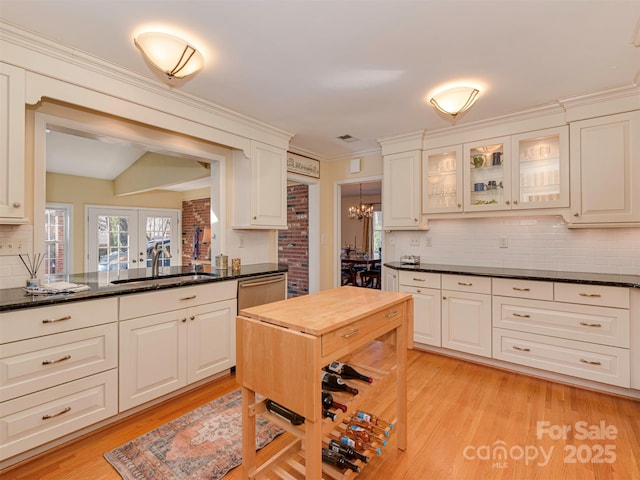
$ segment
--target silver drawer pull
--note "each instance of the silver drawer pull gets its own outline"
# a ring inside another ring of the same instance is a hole
[[[69,320],[72,318],[70,315],[68,315],[55,319],[43,319],[41,323],[46,324],[58,322],[62,321]]]
[[[355,328],[356,329],[353,329],[348,333],[341,334],[341,337],[345,338],[349,338],[359,333],[359,329]]]
[[[595,293],[591,294],[587,293],[579,293],[580,296],[592,298],[599,298],[603,295]]]
[[[523,318],[530,318],[530,315],[528,314],[522,314],[515,312],[514,311],[513,316]]]
[[[584,359],[580,359],[580,362],[590,365],[601,365],[601,362],[599,361],[592,361]]]
[[[71,407],[66,407],[61,411],[55,414],[51,415],[44,415],[42,416],[42,420],[46,420],[51,419],[69,412],[70,410],[71,412]]]
[[[530,350],[529,348],[525,348],[516,346],[513,346],[512,348],[518,351],[526,352],[530,352]]]
[[[387,318],[390,318],[395,316],[398,315],[398,311],[396,310],[394,310],[384,316]]]
[[[458,285],[463,286],[471,286],[474,285],[470,282],[457,282]]]
[[[191,300],[196,298],[196,295],[191,295],[191,296],[179,298],[180,302],[181,301]]]
[[[44,360],[42,363],[42,365],[49,365],[54,364],[65,361],[71,359],[71,355],[68,354],[56,360]]]
[[[581,322],[580,323],[581,326],[592,327],[601,327],[603,326],[599,323],[595,323]]]
[[[415,278],[414,276],[413,281],[416,281],[423,282],[427,280],[423,278]]]
[[[516,291],[521,291],[526,292],[530,291],[530,288],[514,287],[511,288]]]

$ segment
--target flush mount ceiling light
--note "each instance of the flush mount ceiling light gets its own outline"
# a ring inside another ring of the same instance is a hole
[[[135,37],[134,42],[149,62],[156,68],[164,73],[171,80],[175,78],[180,79],[195,73],[203,67],[204,61],[202,54],[186,41],[170,34],[159,32],[145,32]]]
[[[439,92],[431,97],[430,102],[436,110],[453,117],[453,118],[469,109],[475,102],[480,91],[474,87],[460,86],[444,90]]]

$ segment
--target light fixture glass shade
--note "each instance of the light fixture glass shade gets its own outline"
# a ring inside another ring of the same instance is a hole
[[[475,102],[479,93],[478,89],[471,87],[460,86],[439,92],[430,99],[430,103],[438,110],[443,113],[450,115],[455,118],[459,114],[469,109]]]
[[[135,37],[134,42],[144,55],[154,66],[167,75],[169,79],[178,78],[183,78],[196,72],[202,68],[204,64],[204,59],[201,53],[187,42],[175,36],[160,32],[146,32]]]

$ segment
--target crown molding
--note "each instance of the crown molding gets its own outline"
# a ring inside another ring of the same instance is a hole
[[[155,79],[138,74],[120,66],[82,51],[67,46],[0,20],[0,44],[7,44],[7,47],[0,48],[0,60],[39,74],[74,85],[80,86],[176,116],[237,135],[253,138],[251,131],[262,133],[256,137],[262,139],[264,135],[276,137],[287,144],[294,134],[190,94],[177,90]],[[86,72],[90,72],[111,81],[145,91],[152,97],[162,97],[162,102],[146,103],[129,88],[117,88],[108,89],[95,83],[89,84],[76,76],[69,69],[61,68],[59,62],[74,66]],[[178,113],[179,109],[167,108],[167,104],[174,102],[200,114],[192,116]],[[19,50],[25,49],[35,54],[20,56]],[[12,57],[12,49],[9,45],[14,46],[16,52]],[[40,61],[44,57],[48,62]]]

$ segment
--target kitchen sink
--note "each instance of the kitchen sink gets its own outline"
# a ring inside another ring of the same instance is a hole
[[[186,273],[186,274],[159,276],[160,277],[143,277],[128,279],[115,280],[109,283],[115,285],[138,286],[145,286],[178,285],[189,282],[194,282],[218,277],[218,275],[214,273]]]

